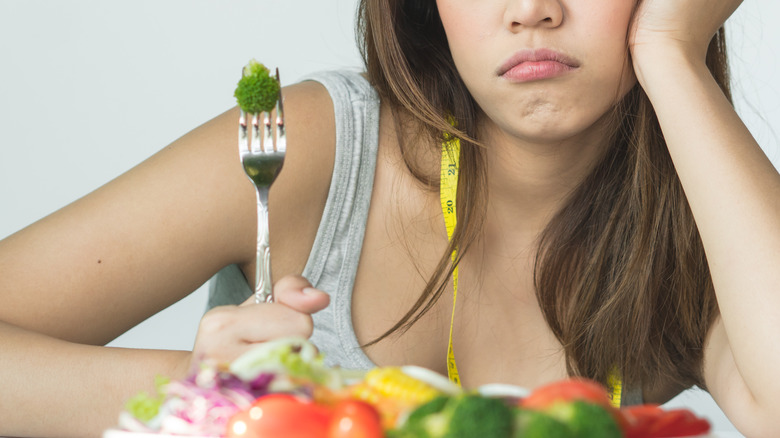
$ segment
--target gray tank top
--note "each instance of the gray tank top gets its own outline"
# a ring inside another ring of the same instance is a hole
[[[311,252],[302,274],[315,287],[328,293],[332,301],[327,308],[313,315],[314,327],[312,341],[325,355],[327,363],[349,369],[368,369],[375,366],[359,346],[352,324],[351,311],[351,295],[362,246],[375,172],[379,122],[379,99],[377,93],[360,73],[347,71],[319,72],[302,78],[324,84],[334,104],[336,136],[335,161],[329,194]],[[229,265],[210,279],[208,308],[221,305],[242,303],[251,295],[252,291],[238,265]]]
[[[328,365],[337,365],[347,369],[369,369],[376,366],[361,349],[353,328],[351,314],[351,296],[362,246],[375,172],[378,141],[379,113],[379,99],[376,92],[362,75],[356,72],[344,71],[332,71],[312,74],[301,79],[317,81],[326,87],[334,104],[336,131],[336,154],[330,190],[311,253],[302,274],[315,287],[328,293],[332,301],[327,308],[313,315],[314,325],[312,341],[324,354]],[[210,279],[208,308],[221,305],[242,303],[253,293],[238,265],[229,265]],[[641,388],[624,388],[622,406],[643,403]]]

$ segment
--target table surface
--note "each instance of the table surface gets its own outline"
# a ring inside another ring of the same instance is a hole
[[[130,432],[113,429],[105,431],[103,438],[160,438],[165,437],[178,438],[182,438],[181,436],[165,435],[150,434]],[[744,438],[744,436],[737,432],[727,431],[725,432],[714,432],[708,435],[693,437],[687,437],[690,438]]]

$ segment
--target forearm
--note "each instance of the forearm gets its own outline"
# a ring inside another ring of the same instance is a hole
[[[753,397],[757,406],[773,409],[780,404],[780,388],[775,383],[775,364],[780,363],[780,352],[769,333],[780,333],[780,254],[780,176],[735,112],[702,61],[698,62],[678,51],[658,52],[652,61],[646,56],[636,69],[641,84],[652,101],[671,155],[695,218],[704,246],[711,272],[725,330],[740,375]]]
[[[186,374],[187,352],[175,351],[137,350],[80,345],[62,341],[34,333],[0,322],[0,380],[3,384],[0,393],[0,436],[33,436],[82,437],[99,436],[104,429],[116,424],[118,414],[128,398],[140,391],[154,391],[154,376],[161,375],[178,378]]]

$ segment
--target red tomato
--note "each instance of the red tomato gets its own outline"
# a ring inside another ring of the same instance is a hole
[[[661,408],[657,405],[651,404],[645,404],[626,407],[621,409],[620,412],[624,419],[624,430],[627,438],[644,438],[649,437],[649,428],[653,425],[663,412]]]
[[[332,414],[330,409],[312,402],[306,401],[288,394],[270,394],[258,398],[249,409],[241,412],[232,417],[228,424],[227,431],[227,437],[234,438],[325,438]]]
[[[520,404],[524,408],[531,409],[542,410],[557,402],[568,402],[576,400],[581,400],[602,406],[610,410],[614,409],[611,404],[611,401],[606,389],[597,382],[585,379],[573,378],[541,386],[532,391],[530,395],[522,400]]]
[[[692,436],[708,433],[711,427],[706,419],[699,418],[690,411],[685,409],[665,410],[656,405],[641,405],[624,408],[621,412],[625,418],[627,438],[659,438]]]
[[[335,406],[327,438],[382,438],[384,435],[381,424],[381,419],[377,410],[371,405],[362,401],[348,399],[340,402]]]
[[[697,417],[691,412],[685,409],[677,409],[664,412],[649,429],[649,434],[654,437],[660,438],[673,437],[681,437],[705,434],[710,430],[710,425],[708,421]]]
[[[611,400],[606,388],[602,385],[594,381],[582,378],[572,378],[554,382],[534,389],[529,396],[520,401],[520,407],[535,410],[543,410],[558,402],[584,401],[601,406],[612,415],[621,430],[625,430],[624,418],[617,409],[612,406]]]

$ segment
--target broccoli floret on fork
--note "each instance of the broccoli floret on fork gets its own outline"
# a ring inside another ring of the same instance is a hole
[[[242,77],[238,83],[234,95],[238,102],[238,106],[245,112],[251,114],[258,114],[262,112],[269,112],[274,109],[279,95],[280,85],[276,78],[272,76],[270,70],[261,63],[253,59],[244,67]]]

